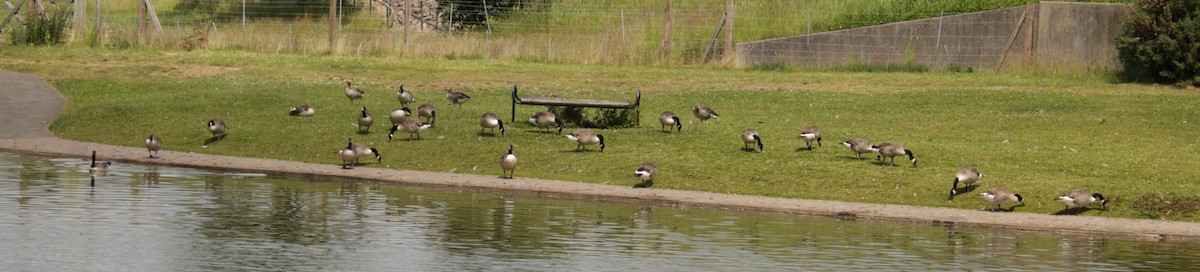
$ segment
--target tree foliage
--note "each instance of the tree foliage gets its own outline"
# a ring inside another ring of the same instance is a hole
[[[1124,76],[1133,80],[1173,83],[1183,85],[1200,85],[1200,1],[1160,0],[1139,0],[1134,5],[1134,9],[1123,28],[1122,34],[1118,37],[1117,44],[1120,60],[1124,66]]]

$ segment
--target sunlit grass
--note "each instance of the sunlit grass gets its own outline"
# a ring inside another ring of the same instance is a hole
[[[1200,192],[1197,167],[1200,111],[1193,106],[1200,102],[1196,92],[1165,87],[1113,83],[1102,77],[1060,77],[998,74],[781,72],[696,68],[671,69],[629,66],[555,64],[481,59],[321,57],[227,51],[180,52],[143,50],[111,51],[73,47],[49,48],[12,47],[0,52],[0,68],[40,74],[68,98],[67,108],[50,129],[61,138],[138,147],[146,134],[162,135],[169,150],[314,162],[339,167],[335,153],[349,137],[378,148],[385,160],[378,167],[500,176],[498,159],[512,143],[521,159],[516,176],[630,186],[638,182],[631,173],[642,161],[654,161],[661,169],[655,187],[740,194],[979,209],[988,205],[972,193],[947,202],[946,198],[955,169],[971,164],[985,173],[977,192],[995,186],[1011,187],[1028,199],[1021,212],[1050,213],[1063,209],[1053,198],[1071,188],[1087,188],[1115,199],[1107,212],[1091,211],[1084,214],[1133,218],[1140,215],[1125,200],[1156,192]],[[537,133],[522,120],[543,108],[520,105],[506,137],[479,134],[478,117],[485,112],[495,112],[509,121],[511,84],[519,84],[522,94],[621,100],[631,100],[637,90],[643,91],[641,128],[597,130],[608,138],[604,152],[573,152],[575,145],[558,135]],[[385,113],[400,106],[394,95],[401,83],[417,93],[418,103],[432,103],[439,108],[438,126],[422,134],[424,140],[387,142]],[[899,141],[917,155],[920,166],[881,167],[873,158],[858,162],[839,142],[855,137]],[[364,105],[380,119],[367,135],[356,134],[353,123],[358,107],[350,104],[335,76],[352,79],[368,93]],[[736,134],[747,127],[760,130],[767,150],[762,153],[743,151]],[[801,128],[812,123],[824,127],[824,146],[808,151],[797,137]],[[211,137],[202,124],[215,116],[228,121],[229,136],[205,149],[201,144]],[[656,114],[668,110],[679,113],[684,121],[683,133],[660,133]],[[694,103],[705,103],[721,114],[721,118],[703,125],[688,113]],[[475,97],[461,108],[450,107],[440,89],[451,86]],[[316,108],[316,118],[288,117],[287,108],[306,103]]]

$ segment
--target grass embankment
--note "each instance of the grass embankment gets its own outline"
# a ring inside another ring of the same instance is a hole
[[[1019,212],[1055,213],[1064,207],[1052,199],[1070,188],[1087,188],[1113,198],[1110,211],[1087,211],[1085,215],[1124,217],[1163,216],[1130,208],[1133,199],[1149,194],[1194,194],[1199,191],[1200,113],[1197,93],[1165,87],[1112,83],[1102,77],[1068,78],[984,74],[765,72],[697,68],[673,69],[620,66],[551,64],[487,60],[387,59],[348,57],[318,57],[215,51],[184,53],[172,52],[10,47],[0,52],[0,68],[40,74],[68,98],[67,109],[50,127],[57,136],[69,139],[137,147],[148,133],[162,135],[169,150],[326,163],[333,169],[340,161],[335,155],[349,137],[378,148],[385,160],[378,167],[499,175],[498,158],[511,143],[522,160],[516,176],[632,186],[636,181],[631,172],[643,161],[657,162],[661,171],[655,187],[752,195],[978,209],[989,206],[974,194],[995,186],[1010,187],[1027,198]],[[511,84],[519,84],[524,95],[555,93],[563,97],[628,100],[638,88],[643,91],[642,128],[598,130],[608,138],[605,152],[574,152],[575,145],[558,135],[537,133],[523,119],[545,108],[518,106],[518,124],[510,124],[507,137],[480,135],[477,119],[488,110],[509,119]],[[419,101],[439,107],[438,126],[422,134],[425,140],[387,142],[385,113],[399,106],[394,93],[401,83],[416,92]],[[838,142],[859,136],[875,142],[898,140],[917,155],[920,166],[881,167],[872,158],[860,162]],[[341,82],[328,80],[335,75],[354,79],[368,93],[364,105],[380,119],[368,135],[356,134],[352,125],[359,110],[345,98]],[[945,200],[956,168],[971,165],[985,173],[979,190],[951,201]],[[215,116],[229,121],[229,137],[205,149],[201,144],[211,137],[202,123]],[[736,135],[745,128],[758,128],[764,138],[766,152],[745,152]],[[824,128],[824,146],[808,151],[797,137],[802,127],[813,123]],[[660,133],[656,115],[666,109],[680,114],[685,122],[683,133]],[[702,125],[689,113],[694,102],[708,104],[723,117]],[[447,85],[475,97],[460,109],[451,107],[440,90]],[[306,103],[316,107],[316,118],[288,117],[287,108]],[[1171,215],[1167,218],[1192,221],[1196,218]]]

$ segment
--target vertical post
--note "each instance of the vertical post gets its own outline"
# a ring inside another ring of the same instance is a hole
[[[670,36],[671,14],[671,0],[667,0],[666,6],[664,10],[664,23],[662,43],[662,61],[667,64],[670,51]]]
[[[944,18],[944,11],[942,11],[939,16],[939,21],[937,37],[934,50],[940,48],[940,43],[942,35],[943,22]]]
[[[137,31],[138,42],[140,43],[144,42],[144,34],[146,26],[146,7],[145,3],[139,0],[137,1],[138,11],[138,33]]]
[[[805,35],[805,45],[808,46],[810,42],[811,38],[812,29],[812,16],[811,7],[807,9],[807,29]]]
[[[547,61],[552,60],[552,45],[553,37],[551,36],[548,37],[547,52]]]
[[[728,0],[727,5],[727,11],[725,21],[729,25],[725,30],[725,35],[726,33],[724,44],[723,57],[727,60],[732,56],[733,50],[734,18],[735,6],[733,0]]]
[[[98,30],[100,26],[101,10],[101,0],[96,0],[95,19],[96,21],[95,26],[96,26]]]
[[[338,27],[339,31],[342,27],[344,16],[343,4],[343,0],[338,0],[337,13]]]
[[[79,22],[75,29],[86,29],[86,1],[75,1],[74,4],[75,4],[74,11],[75,11],[74,22]]]
[[[625,16],[625,12],[623,8],[621,11],[621,40],[622,46],[626,41],[626,31]]]
[[[490,38],[492,32],[492,28],[490,22],[490,16],[488,13],[488,6],[486,0],[483,0],[483,7],[485,18],[485,22],[487,26],[487,36],[490,40]]]
[[[403,22],[404,28],[403,43],[407,49],[408,44],[409,27],[411,20],[410,18],[411,14],[411,7],[408,0],[405,0],[404,20]]]
[[[241,20],[243,32],[245,30],[246,26],[246,4],[245,0],[242,0],[241,13]]]
[[[455,5],[451,2],[450,15],[448,18],[448,36],[452,36],[453,34],[453,19],[454,17]]]
[[[336,15],[336,0],[329,0],[329,20],[328,39],[328,43],[329,49],[331,53],[334,51],[334,47]]]

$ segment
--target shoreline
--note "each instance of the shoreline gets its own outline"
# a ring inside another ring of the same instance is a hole
[[[20,117],[0,120],[0,150],[25,154],[85,158],[95,149],[100,159],[123,163],[133,163],[222,170],[256,172],[302,178],[324,178],[358,180],[407,185],[530,194],[534,196],[650,203],[709,208],[735,209],[835,217],[842,219],[861,219],[914,222],[945,226],[994,227],[1063,233],[1082,233],[1130,237],[1136,239],[1158,241],[1200,241],[1200,223],[1158,220],[1021,213],[1000,213],[952,208],[860,203],[836,201],[780,198],[665,189],[639,189],[623,186],[517,177],[513,179],[479,175],[360,167],[352,170],[343,170],[337,165],[180,152],[165,150],[158,153],[161,158],[149,159],[145,149],[66,140],[55,137],[48,131],[48,126],[65,106],[65,98],[42,80],[30,75],[0,70],[0,80],[11,83],[0,86],[0,92],[10,99],[0,102],[0,114]]]

